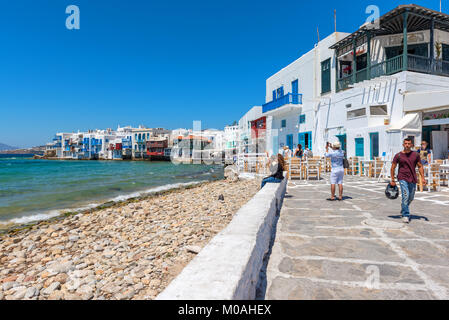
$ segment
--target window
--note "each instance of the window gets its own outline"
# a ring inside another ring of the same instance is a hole
[[[304,115],[300,115],[299,119],[299,123],[301,124],[305,123],[306,119],[306,116]]]
[[[331,68],[330,70],[331,64],[331,59],[329,58],[321,63],[321,81],[322,95],[331,91]]]
[[[282,120],[281,123],[281,128],[286,128],[286,120]]]
[[[387,105],[381,105],[379,106],[370,106],[370,115],[382,115],[380,116],[388,115]]]
[[[346,104],[346,108],[351,108],[352,106],[352,104]]]
[[[366,116],[366,108],[360,108],[362,109],[358,109],[350,111],[347,112],[347,119],[352,119],[354,118]]]

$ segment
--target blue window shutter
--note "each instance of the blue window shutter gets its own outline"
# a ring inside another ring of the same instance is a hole
[[[273,101],[277,100],[276,99],[276,90],[273,90]]]
[[[312,132],[309,132],[309,148],[312,152],[313,151],[312,148],[313,150],[312,136]]]

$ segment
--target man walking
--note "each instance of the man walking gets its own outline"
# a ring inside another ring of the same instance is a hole
[[[403,145],[404,150],[397,154],[394,157],[391,169],[391,186],[396,186],[395,177],[395,171],[397,166],[399,165],[398,176],[398,180],[400,185],[402,196],[401,214],[404,223],[410,223],[410,205],[414,199],[417,181],[416,170],[416,166],[418,166],[420,175],[425,186],[424,172],[419,153],[412,151],[412,140],[408,138],[404,140]]]

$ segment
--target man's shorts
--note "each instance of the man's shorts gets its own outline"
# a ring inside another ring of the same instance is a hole
[[[330,180],[331,184],[336,184],[338,185],[343,184],[344,172],[345,171],[339,170],[337,171],[332,171],[330,176]]]

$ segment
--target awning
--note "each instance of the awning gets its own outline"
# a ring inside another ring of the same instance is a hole
[[[409,113],[411,114],[406,114],[401,120],[394,124],[388,129],[387,130],[388,132],[397,131],[420,132],[422,131],[422,129],[421,120],[419,114],[415,113]]]
[[[447,108],[449,104],[449,90],[442,90],[438,91],[428,91],[410,92],[405,95],[404,100],[404,111],[419,111],[434,110],[443,108]]]

